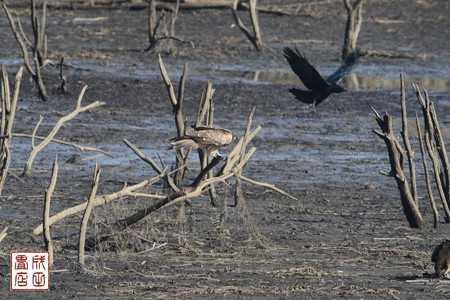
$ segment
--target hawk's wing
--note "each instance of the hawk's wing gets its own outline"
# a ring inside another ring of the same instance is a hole
[[[295,47],[295,51],[288,47],[284,47],[284,55],[291,67],[294,72],[300,79],[308,89],[313,90],[320,90],[326,88],[327,84],[326,82],[319,73]]]
[[[233,140],[234,136],[232,132],[226,129],[215,127],[199,126],[201,127],[196,127],[191,129],[187,131],[185,136],[190,138],[200,144],[205,146],[210,145],[218,146],[218,147],[230,144]]]

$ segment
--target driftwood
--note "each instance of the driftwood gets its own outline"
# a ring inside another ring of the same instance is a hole
[[[179,186],[177,191],[175,191],[166,196],[156,201],[149,206],[138,211],[129,217],[119,220],[110,227],[106,227],[94,236],[90,238],[86,241],[86,248],[91,249],[100,243],[121,232],[130,226],[141,220],[148,215],[157,210],[201,196],[203,192],[209,190],[213,185],[224,182],[228,179],[242,173],[242,170],[256,149],[253,147],[248,152],[244,150],[260,130],[260,126],[252,130],[249,129],[245,136],[241,138],[224,162],[223,166],[213,177],[205,178],[205,175],[217,165],[222,162],[223,158],[219,156],[214,158],[206,167],[202,169],[200,173],[190,185],[183,187]],[[257,182],[240,175],[240,179],[245,180],[251,183],[271,188],[293,199],[297,199],[272,185]],[[251,121],[252,114],[248,121],[252,122]]]
[[[88,202],[94,206],[103,204],[123,197],[144,197],[157,199],[149,206],[140,210],[128,217],[118,221],[109,227],[105,227],[92,237],[86,240],[85,248],[90,249],[114,235],[120,233],[125,229],[139,221],[149,214],[157,210],[201,196],[203,192],[208,191],[216,184],[223,183],[232,177],[272,189],[294,199],[296,198],[272,185],[256,181],[242,175],[242,170],[255,151],[254,147],[247,150],[249,144],[261,129],[260,125],[251,131],[251,126],[254,110],[249,117],[245,135],[239,139],[234,148],[225,160],[222,156],[217,156],[201,170],[194,181],[189,185],[183,187],[182,182],[176,183],[172,174],[167,174],[166,170],[162,170],[152,159],[146,156],[129,141],[123,140],[138,156],[152,167],[158,175],[150,179],[129,187],[124,187],[121,191],[107,195],[93,198],[91,193],[91,200],[65,210],[49,218],[47,223],[50,225],[68,216],[79,212],[87,208]],[[175,118],[180,134],[184,132],[184,127],[181,109],[184,90],[184,83],[187,66],[180,82],[181,88],[177,97],[161,59],[160,67],[174,110]],[[209,82],[207,88],[203,91],[197,115],[197,124],[213,124],[214,111],[212,101],[213,89]],[[164,178],[171,188],[171,192],[166,195],[157,195],[138,192],[143,188],[151,185]],[[212,176],[206,177],[218,164],[223,164]],[[42,224],[34,229],[33,234],[42,233]],[[186,165],[184,164],[178,167],[184,169]],[[255,224],[251,221],[252,227],[256,228]],[[184,206],[180,211],[184,211]]]
[[[9,148],[12,138],[12,129],[14,121],[17,103],[20,89],[20,85],[23,72],[23,67],[21,67],[16,75],[12,98],[10,92],[10,86],[6,67],[2,64],[1,72],[0,85],[1,107],[2,107],[1,114],[0,137],[0,195],[1,195],[7,176],[11,159],[11,153]]]
[[[108,239],[112,236],[121,232],[128,227],[144,218],[149,214],[163,207],[167,207],[174,204],[193,198],[199,197],[205,189],[216,183],[223,182],[234,175],[236,170],[242,168],[244,166],[256,149],[252,148],[246,155],[243,161],[235,166],[232,171],[222,174],[213,178],[202,180],[203,175],[211,168],[220,162],[220,157],[215,158],[210,164],[191,185],[179,192],[175,192],[162,199],[158,200],[151,205],[145,208],[140,210],[134,214],[117,222],[111,226],[104,229],[93,237],[87,240],[86,245],[87,248],[92,248],[98,244]],[[233,163],[227,160],[227,164]]]
[[[394,51],[376,50],[358,49],[358,54],[359,56],[372,57],[380,57],[396,59],[403,59],[401,58],[410,59],[424,59],[428,58],[433,57],[433,55],[425,54],[413,54],[405,52]]]
[[[120,190],[116,192],[109,194],[95,197],[93,204],[95,206],[102,205],[113,201],[119,199],[123,199],[127,197],[139,197],[156,198],[160,198],[160,195],[155,195],[143,193],[139,193],[138,191],[148,186],[150,186],[164,178],[164,171],[162,174],[143,181],[137,184],[130,186],[125,186]],[[87,201],[75,206],[64,210],[54,215],[49,218],[49,226],[67,217],[85,210],[87,206]],[[33,230],[33,234],[36,235],[42,233],[43,227],[42,223]]]
[[[251,130],[251,125],[254,112],[253,110],[249,117],[246,133],[238,142],[225,161],[224,164],[215,175],[211,175],[212,169],[217,165],[222,162],[223,158],[219,155],[201,169],[200,173],[190,185],[182,187],[182,181],[174,180],[175,176],[170,179],[171,174],[167,174],[166,180],[173,191],[166,196],[157,200],[149,206],[140,210],[128,217],[118,221],[111,226],[103,228],[102,230],[86,241],[86,248],[91,249],[100,243],[121,232],[158,209],[163,208],[179,203],[183,204],[185,201],[199,197],[205,191],[210,191],[216,184],[224,182],[229,178],[234,177],[238,180],[244,180],[251,183],[271,188],[295,199],[295,198],[275,187],[275,186],[254,181],[242,175],[242,169],[250,158],[256,149],[252,148],[247,152],[248,145],[257,134],[262,127]],[[181,79],[177,97],[161,58],[159,58],[160,70],[171,102],[178,134],[184,134],[185,127],[182,112],[184,89],[184,83],[186,78],[187,68],[186,65]],[[197,113],[197,118],[195,126],[206,125],[213,125],[214,111],[212,101],[212,97],[214,90],[210,82],[204,90],[203,90]],[[123,141],[142,159],[146,162],[160,175],[161,170],[153,160],[146,156],[133,145],[128,140]],[[176,174],[180,168],[184,169],[189,151],[180,159],[180,152],[176,156],[176,161],[180,163],[174,173]],[[184,213],[184,206],[180,207],[179,213]]]
[[[135,145],[128,141],[129,140],[123,139],[124,143],[131,149],[135,152],[135,154],[139,156],[144,162],[148,163],[159,176],[164,176],[166,182],[173,191],[178,192],[179,192],[179,189],[175,182],[173,181],[171,177],[167,175],[167,173],[158,166],[154,161],[154,160],[149,157],[144,155]]]

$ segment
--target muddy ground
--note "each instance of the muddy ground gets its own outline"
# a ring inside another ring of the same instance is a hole
[[[44,193],[49,183],[51,166],[56,155],[61,166],[52,205],[52,214],[85,201],[89,194],[93,168],[96,160],[102,169],[98,195],[110,193],[154,175],[153,171],[123,144],[124,137],[137,145],[145,154],[169,166],[175,157],[167,141],[176,134],[167,93],[159,73],[156,53],[141,52],[147,47],[146,10],[138,9],[143,3],[68,7],[67,2],[50,1],[47,24],[49,58],[66,57],[69,92],[65,95],[58,92],[58,69],[47,66],[44,73],[51,101],[42,103],[28,75],[24,75],[14,133],[31,133],[41,114],[44,118],[38,134],[46,135],[58,119],[72,109],[83,84],[89,86],[83,102],[105,101],[106,105],[80,115],[62,127],[57,138],[107,151],[113,156],[100,156],[95,152],[82,152],[69,146],[52,143],[36,158],[31,177],[19,177],[30,149],[31,139],[15,137],[13,141],[11,172],[1,197],[0,228],[8,227],[8,234],[0,245],[0,299],[72,298],[93,299],[187,299],[246,298],[270,299],[301,298],[384,299],[449,298],[448,282],[429,278],[435,269],[430,259],[434,246],[448,237],[448,226],[442,221],[437,229],[432,228],[432,218],[421,169],[418,174],[421,209],[429,227],[422,230],[410,229],[403,214],[394,179],[380,175],[379,170],[390,171],[385,144],[371,132],[378,127],[372,117],[370,105],[382,112],[387,111],[397,119],[400,114],[398,76],[402,71],[410,82],[417,79],[428,90],[437,107],[445,131],[449,121],[450,2],[444,1],[399,1],[365,1],[359,46],[364,49],[407,54],[416,58],[363,57],[354,79],[343,81],[349,92],[332,96],[319,106],[313,117],[310,108],[295,100],[287,89],[297,83],[282,55],[282,46],[297,45],[323,74],[328,75],[338,67],[345,25],[345,10],[341,1],[319,1],[301,7],[298,16],[260,13],[262,36],[267,48],[263,53],[257,53],[234,24],[229,9],[181,10],[176,25],[176,36],[190,43],[174,43],[177,51],[161,54],[173,80],[176,84],[186,62],[190,68],[186,86],[185,115],[192,124],[201,92],[209,79],[215,88],[216,124],[229,128],[239,136],[244,132],[249,111],[256,105],[255,125],[262,125],[262,130],[252,144],[257,150],[243,173],[250,178],[273,184],[295,196],[296,201],[259,186],[245,184],[244,190],[251,221],[241,209],[225,206],[233,203],[233,190],[219,185],[219,205],[213,208],[206,196],[193,200],[192,206],[186,207],[185,219],[179,217],[176,206],[160,210],[88,254],[86,271],[78,268],[76,247],[81,213],[54,224],[53,235],[56,250],[50,292],[9,292],[9,250],[43,250],[42,236],[33,236],[32,231],[41,221]],[[94,209],[89,235],[149,204],[150,199],[128,198]],[[0,60],[8,66],[9,74],[15,74],[21,62],[19,49],[9,28],[5,14],[0,10]],[[9,1],[12,12],[22,18],[25,31],[29,32],[28,8],[23,1]],[[409,84],[407,94],[411,118],[417,105]],[[219,218],[226,211],[225,230],[220,231]],[[189,176],[194,177],[197,165],[193,157]],[[165,193],[158,183],[150,192]],[[251,220],[260,234],[255,234]],[[220,151],[226,156],[228,147]],[[265,4],[278,1],[260,1]]]

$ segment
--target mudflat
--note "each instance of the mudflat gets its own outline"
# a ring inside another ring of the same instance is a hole
[[[7,235],[0,245],[0,299],[28,298],[188,299],[245,298],[270,299],[378,299],[445,298],[449,293],[448,281],[431,278],[434,268],[431,257],[434,246],[448,237],[448,225],[442,220],[437,229],[432,227],[432,215],[422,171],[417,171],[421,210],[429,227],[421,230],[409,228],[401,207],[400,196],[394,180],[379,173],[390,169],[386,146],[371,130],[378,129],[370,107],[393,115],[396,129],[400,130],[400,96],[398,79],[401,71],[407,80],[408,109],[412,121],[418,106],[410,83],[415,81],[428,91],[436,106],[444,132],[448,137],[450,76],[449,69],[450,3],[443,1],[365,1],[363,8],[363,22],[358,44],[362,49],[408,54],[409,58],[363,57],[353,76],[342,81],[348,92],[332,95],[317,107],[317,114],[311,115],[311,108],[295,100],[287,89],[301,85],[282,55],[283,46],[297,46],[323,75],[329,75],[339,67],[347,14],[341,1],[302,1],[297,15],[259,13],[264,52],[257,52],[234,23],[230,9],[181,9],[176,22],[175,35],[181,42],[173,40],[172,51],[166,51],[162,40],[160,53],[176,89],[184,64],[188,64],[184,113],[188,125],[194,123],[202,91],[210,80],[214,86],[215,124],[233,130],[238,137],[243,134],[250,111],[256,106],[254,125],[263,127],[252,143],[257,149],[244,170],[244,175],[255,180],[272,184],[298,198],[294,200],[260,186],[244,183],[245,207],[235,208],[233,186],[218,185],[219,204],[212,208],[206,191],[181,213],[176,205],[161,209],[86,254],[86,270],[77,266],[77,241],[82,213],[75,214],[52,225],[55,253],[50,292],[14,292],[9,290],[9,250],[43,250],[43,238],[32,230],[42,222],[44,195],[49,183],[53,161],[57,155],[60,168],[51,208],[52,214],[86,201],[89,195],[95,162],[99,164],[101,172],[98,195],[108,194],[157,174],[122,142],[126,138],[147,155],[167,167],[174,162],[174,151],[169,149],[169,139],[177,135],[172,110],[158,66],[158,53],[142,51],[148,46],[147,11],[143,2],[112,1],[113,5],[75,5],[69,1],[50,1],[47,15],[48,57],[56,62],[65,56],[68,93],[59,93],[59,69],[48,65],[43,72],[50,99],[46,104],[39,99],[35,84],[24,74],[13,132],[31,134],[41,115],[43,119],[37,134],[45,137],[59,118],[73,110],[82,87],[89,85],[82,104],[104,101],[106,105],[81,114],[63,126],[56,137],[65,141],[106,151],[112,156],[51,142],[37,157],[30,177],[20,177],[31,147],[31,138],[13,137],[11,170],[0,200],[0,229],[8,227]],[[149,205],[153,199],[136,197],[122,199],[94,208],[87,236]],[[5,12],[0,9],[0,61],[7,65],[11,81],[22,62],[20,50],[9,27]],[[11,12],[21,18],[25,32],[31,35],[27,1],[8,1]],[[198,173],[198,163],[194,154],[189,166],[186,184]],[[155,184],[147,192],[164,194],[168,191],[160,184]],[[287,1],[272,0],[261,4],[287,5]],[[249,27],[247,12],[238,11]],[[420,150],[413,139],[419,166]],[[231,147],[224,147],[220,152],[226,156]]]

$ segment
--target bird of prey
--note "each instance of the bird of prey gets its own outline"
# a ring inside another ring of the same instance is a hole
[[[297,100],[307,104],[313,104],[316,106],[324,100],[331,94],[345,92],[346,90],[337,84],[341,78],[350,73],[351,71],[356,65],[359,56],[356,53],[350,56],[338,70],[331,75],[325,80],[319,73],[307,60],[302,53],[301,54],[297,48],[294,50],[288,47],[284,47],[284,55],[293,71],[300,79],[309,90],[302,90],[294,88],[289,89],[289,92],[295,96]]]
[[[450,279],[449,277],[450,273],[450,240],[447,240],[436,246],[432,254],[432,260],[435,264],[435,271],[437,276],[441,279],[445,278],[446,279]]]
[[[186,132],[184,136],[173,138],[170,140],[173,147],[173,149],[177,150],[181,148],[196,149],[202,149],[208,154],[214,157],[221,156],[219,153],[219,148],[229,144],[235,140],[235,136],[230,130],[222,128],[209,126],[201,126],[190,129]]]

